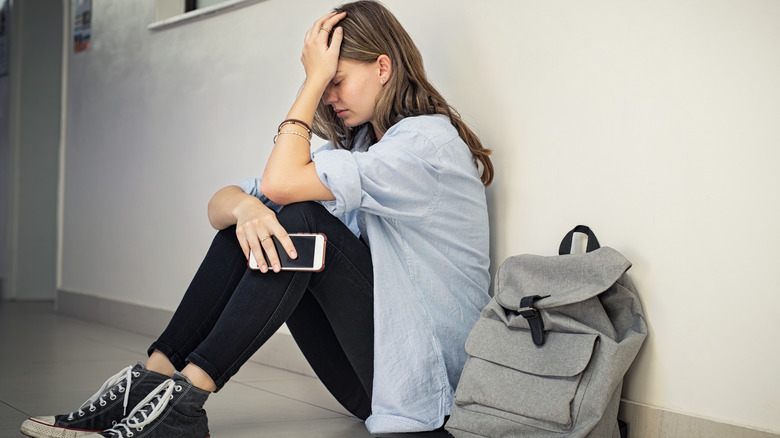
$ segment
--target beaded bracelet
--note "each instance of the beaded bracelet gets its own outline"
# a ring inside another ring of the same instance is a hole
[[[281,131],[276,135],[274,136],[273,141],[274,145],[276,143],[279,136],[279,135],[286,134],[293,134],[298,136],[306,140],[309,145],[311,145],[310,139],[305,135],[299,132],[293,131]]]
[[[312,137],[312,134],[311,127],[306,123],[300,120],[296,119],[286,119],[279,125],[278,129],[278,133],[281,133],[282,128],[286,125],[288,124],[299,125],[305,128],[309,136],[309,141]]]

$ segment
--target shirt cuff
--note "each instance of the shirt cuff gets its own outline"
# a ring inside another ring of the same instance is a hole
[[[334,216],[341,216],[360,207],[362,194],[360,173],[352,152],[342,149],[333,149],[317,152],[312,156],[319,179],[333,193],[335,200],[322,203]]]

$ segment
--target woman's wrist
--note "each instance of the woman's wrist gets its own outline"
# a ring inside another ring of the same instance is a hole
[[[307,77],[300,92],[287,115],[286,120],[296,120],[305,123],[309,129],[313,121],[315,113],[327,85],[329,81]]]
[[[228,186],[219,190],[210,200],[208,206],[208,215],[210,223],[215,229],[220,230],[232,225],[236,224],[235,210],[238,204],[243,200],[244,196],[252,196],[246,194],[239,186]]]
[[[231,214],[237,223],[244,219],[256,216],[258,209],[268,208],[258,199],[254,196],[244,193],[245,196],[237,195],[237,201],[232,209]]]
[[[332,78],[320,77],[315,77],[307,76],[307,77],[302,88],[301,95],[305,93],[310,94],[318,103],[322,97],[328,84],[329,84]]]

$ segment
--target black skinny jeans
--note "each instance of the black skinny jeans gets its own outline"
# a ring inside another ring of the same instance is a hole
[[[219,231],[167,328],[150,348],[149,354],[156,349],[166,355],[179,371],[189,362],[201,367],[215,382],[219,390],[260,347],[286,322],[294,339],[317,375],[338,401],[361,420],[370,416],[373,372],[373,275],[370,251],[364,243],[352,234],[346,226],[317,203],[307,202],[287,205],[276,217],[289,233],[323,232],[327,237],[325,269],[318,273],[288,271],[263,273],[249,269],[233,227]]]

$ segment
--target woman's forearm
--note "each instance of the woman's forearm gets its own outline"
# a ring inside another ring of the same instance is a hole
[[[287,134],[280,134],[277,138],[265,168],[261,184],[261,189],[268,198],[281,205],[307,200],[323,200],[332,199],[332,194],[319,180],[311,158],[310,144],[299,135]],[[323,80],[313,80],[309,78],[304,86],[287,115],[287,119],[295,119],[311,125],[318,104],[327,83]],[[306,133],[299,125],[285,125],[281,131],[295,131],[301,133]]]
[[[267,162],[263,176],[263,181],[270,178],[274,181],[278,179],[285,180],[285,176],[294,175],[311,162],[310,146],[300,135],[280,134],[277,139]],[[315,111],[326,85],[323,81],[316,83],[308,79],[287,115],[287,119],[299,120],[311,126]],[[284,132],[293,131],[304,134],[304,129],[298,125],[287,125],[280,130]]]

